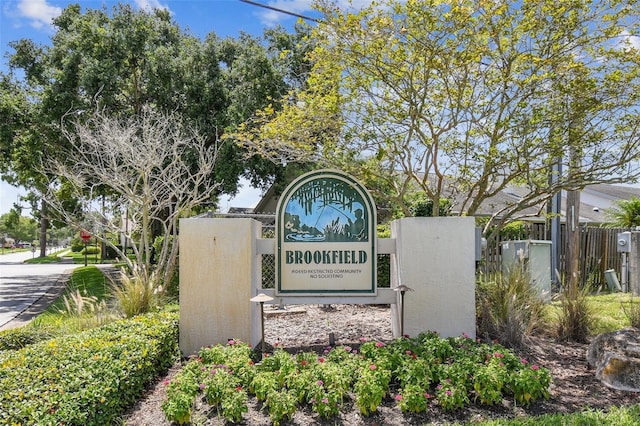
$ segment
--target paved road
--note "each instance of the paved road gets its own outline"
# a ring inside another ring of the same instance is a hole
[[[0,329],[7,328],[12,320],[38,302],[58,281],[66,272],[71,272],[75,267],[83,265],[65,264],[24,264],[24,260],[32,258],[32,252],[22,252],[18,253],[0,255]]]

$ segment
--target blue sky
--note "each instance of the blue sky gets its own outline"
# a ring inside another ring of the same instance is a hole
[[[290,30],[298,18],[237,0],[124,0],[120,3],[128,3],[138,8],[167,8],[180,27],[201,38],[212,32],[221,37],[236,37],[242,32],[254,35],[261,35],[265,28],[281,25]],[[39,44],[48,44],[53,31],[51,20],[70,4],[80,3],[82,10],[105,8],[110,11],[119,1],[86,0],[82,1],[34,0],[0,0],[0,44],[2,52],[0,71],[7,72],[7,55],[13,52],[7,44],[11,41],[28,38]],[[318,17],[317,13],[311,9],[311,0],[256,0],[257,2],[305,16]],[[245,185],[236,198],[232,200],[221,200],[220,211],[226,211],[230,206],[253,207],[259,199],[260,192]],[[4,182],[0,182],[0,215],[8,212],[19,196],[27,192],[23,189],[15,188]]]

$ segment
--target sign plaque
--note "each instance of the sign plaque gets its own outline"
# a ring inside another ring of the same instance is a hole
[[[376,295],[376,213],[374,201],[367,190],[352,177],[336,170],[318,170],[303,175],[290,184],[279,199],[276,218],[277,263],[276,295]]]

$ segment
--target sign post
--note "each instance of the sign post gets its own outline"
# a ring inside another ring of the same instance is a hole
[[[91,236],[90,232],[83,230],[80,231],[80,236],[83,241],[84,245],[84,266],[86,267],[88,263],[87,258],[87,251],[88,243],[91,237]]]

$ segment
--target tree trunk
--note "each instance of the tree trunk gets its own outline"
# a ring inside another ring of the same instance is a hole
[[[47,206],[46,202],[43,197],[42,201],[40,215],[40,257],[46,257],[46,249],[47,239],[46,232],[48,227],[47,210]]]

